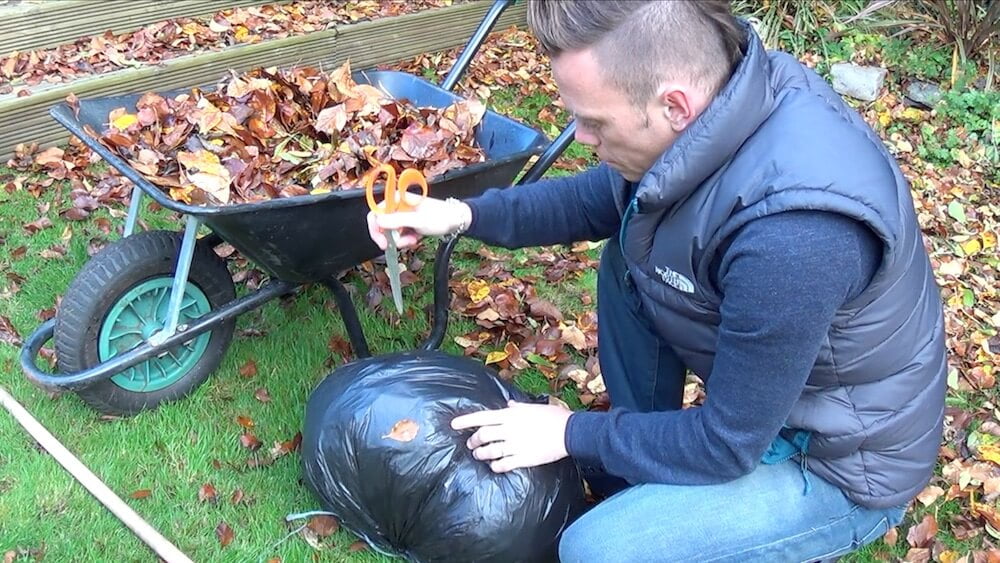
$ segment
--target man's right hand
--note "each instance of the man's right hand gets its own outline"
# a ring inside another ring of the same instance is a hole
[[[471,223],[471,208],[463,202],[452,200],[447,201],[433,198],[420,199],[417,195],[408,193],[407,198],[415,204],[414,210],[385,214],[369,211],[367,218],[369,234],[373,241],[383,250],[387,245],[387,230],[397,230],[398,234],[399,248],[414,246],[422,236],[442,236],[452,234]]]

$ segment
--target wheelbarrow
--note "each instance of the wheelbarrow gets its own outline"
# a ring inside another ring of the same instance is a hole
[[[24,341],[20,358],[25,377],[43,388],[72,391],[95,410],[111,414],[133,414],[188,395],[216,371],[233,338],[237,316],[256,309],[278,297],[296,293],[303,284],[321,283],[331,290],[356,357],[368,357],[371,353],[349,293],[338,279],[343,272],[383,254],[367,235],[365,190],[355,189],[219,207],[194,206],[172,200],[122,159],[84,132],[85,125],[100,130],[112,108],[133,108],[141,94],[79,100],[78,115],[65,103],[53,107],[49,114],[134,184],[122,238],[108,245],[90,259],[67,287],[56,316],[42,324]],[[551,143],[541,132],[488,110],[475,131],[476,144],[484,149],[486,160],[447,172],[429,181],[430,195],[439,198],[473,196],[491,187],[510,185],[532,157],[539,157],[519,182],[537,181],[572,140],[574,128],[572,123]],[[407,98],[418,106],[445,107],[460,98],[452,91],[495,23],[512,0],[496,0],[440,86],[403,72],[363,70],[354,73],[355,81],[378,86],[394,98]],[[457,238],[440,241],[435,258],[432,330],[421,348],[430,350],[440,347],[447,329],[449,263]],[[229,268],[213,249],[225,241],[269,276],[269,281],[258,289],[237,298]],[[144,195],[185,218],[183,231],[136,231],[137,218]],[[41,348],[54,339],[57,373],[44,372],[35,362]]]

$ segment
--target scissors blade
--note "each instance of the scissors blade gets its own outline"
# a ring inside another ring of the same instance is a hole
[[[387,244],[385,252],[386,267],[392,293],[393,300],[398,313],[402,315],[403,311],[401,288],[400,270],[397,247],[394,238],[391,233],[387,238]]]

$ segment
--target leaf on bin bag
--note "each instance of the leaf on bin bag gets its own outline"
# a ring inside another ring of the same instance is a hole
[[[381,437],[383,438],[387,438],[402,442],[410,442],[416,437],[419,431],[419,425],[411,419],[403,419],[394,424],[394,425],[389,433]]]

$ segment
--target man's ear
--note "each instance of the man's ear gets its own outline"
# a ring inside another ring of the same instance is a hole
[[[674,131],[680,133],[697,117],[697,112],[694,106],[694,101],[686,89],[682,85],[668,83],[663,86],[658,97],[660,109]]]

